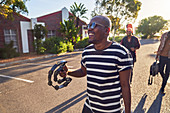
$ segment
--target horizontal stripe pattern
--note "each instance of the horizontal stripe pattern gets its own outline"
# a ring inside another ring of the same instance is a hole
[[[133,60],[133,58],[128,58],[122,59],[116,56],[113,56],[109,55],[111,56],[101,55],[88,55],[83,58],[97,58],[106,59],[104,58],[108,59],[106,58],[115,59],[122,62],[129,61]]]
[[[118,75],[116,76],[103,77],[92,75],[88,74],[87,76],[91,78],[93,78],[101,80],[105,80],[117,78],[120,77]]]
[[[88,84],[92,84],[98,86],[102,86],[115,85],[120,83],[121,82],[117,81],[114,83],[111,82],[111,83],[100,84],[95,82],[87,81]]]
[[[87,88],[88,102],[84,103],[94,112],[101,113],[113,113],[120,112],[120,103],[121,89],[119,76],[119,72],[125,70],[130,69],[133,67],[132,62],[132,58],[128,50],[119,44],[113,42],[112,45],[105,49],[101,51],[99,51],[95,50],[94,45],[92,44],[87,47],[84,51],[82,55],[82,59],[81,63],[85,68],[86,66],[87,74]]]
[[[120,113],[120,107],[116,109],[111,110],[107,110],[107,111],[100,108],[95,108],[91,106],[86,102],[85,101],[85,105],[90,108],[93,112],[98,113]]]

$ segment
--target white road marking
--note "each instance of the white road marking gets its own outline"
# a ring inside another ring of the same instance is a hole
[[[22,81],[30,83],[33,83],[34,81],[24,79],[15,77],[8,76],[6,75],[1,75],[0,73],[0,77],[9,78]]]

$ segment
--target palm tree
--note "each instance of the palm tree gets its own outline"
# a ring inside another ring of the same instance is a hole
[[[71,6],[70,7],[70,11],[76,19],[76,26],[78,29],[79,22],[79,18],[84,18],[89,19],[85,16],[84,15],[88,10],[86,8],[85,6],[84,8],[84,4],[80,3],[78,6],[76,2],[73,2],[75,3]]]
[[[61,26],[60,31],[62,34],[66,39],[67,40],[70,42],[71,42],[74,46],[77,41],[77,35],[80,29],[80,27],[76,28],[75,23],[74,25],[74,20],[71,19],[67,21],[65,19],[63,24],[61,21],[60,24]]]

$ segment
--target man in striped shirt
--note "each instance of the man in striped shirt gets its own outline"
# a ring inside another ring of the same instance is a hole
[[[124,102],[125,107],[125,111],[126,113],[130,113],[131,111],[131,95],[129,81],[130,73],[133,66],[132,62],[133,60],[129,51],[123,46],[117,43],[109,41],[108,37],[110,30],[111,24],[110,19],[104,16],[96,16],[91,19],[91,20],[88,26],[89,43],[91,43],[92,44],[85,48],[83,54],[82,53],[81,67],[80,69],[72,71],[67,69],[67,65],[64,70],[64,71],[59,74],[62,76],[66,76],[67,74],[74,77],[82,77],[87,76],[87,97],[82,113],[120,113],[121,109],[120,108],[120,103],[121,95],[122,95]]]

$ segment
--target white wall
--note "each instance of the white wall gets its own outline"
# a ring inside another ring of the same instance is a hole
[[[66,21],[69,20],[69,13],[67,8],[65,7],[63,8],[62,9],[62,22],[63,24],[65,19]]]
[[[28,41],[28,37],[27,30],[30,29],[31,29],[31,25],[30,22],[28,22],[20,21],[21,30],[21,34],[22,44],[23,53],[29,53],[29,48]]]
[[[36,23],[37,25],[37,18],[31,18],[31,27],[33,30]]]
[[[20,21],[21,30],[21,34],[22,44],[23,53],[29,53],[29,48],[28,35],[27,30],[30,30],[35,27],[33,26],[36,24],[43,24],[41,25],[45,26],[45,23],[41,22],[34,23],[36,22],[35,20],[33,25],[32,22],[30,22]]]
[[[82,25],[82,39],[86,37],[88,37],[88,33],[87,26],[86,25]],[[85,28],[86,28],[86,29],[85,30]]]

